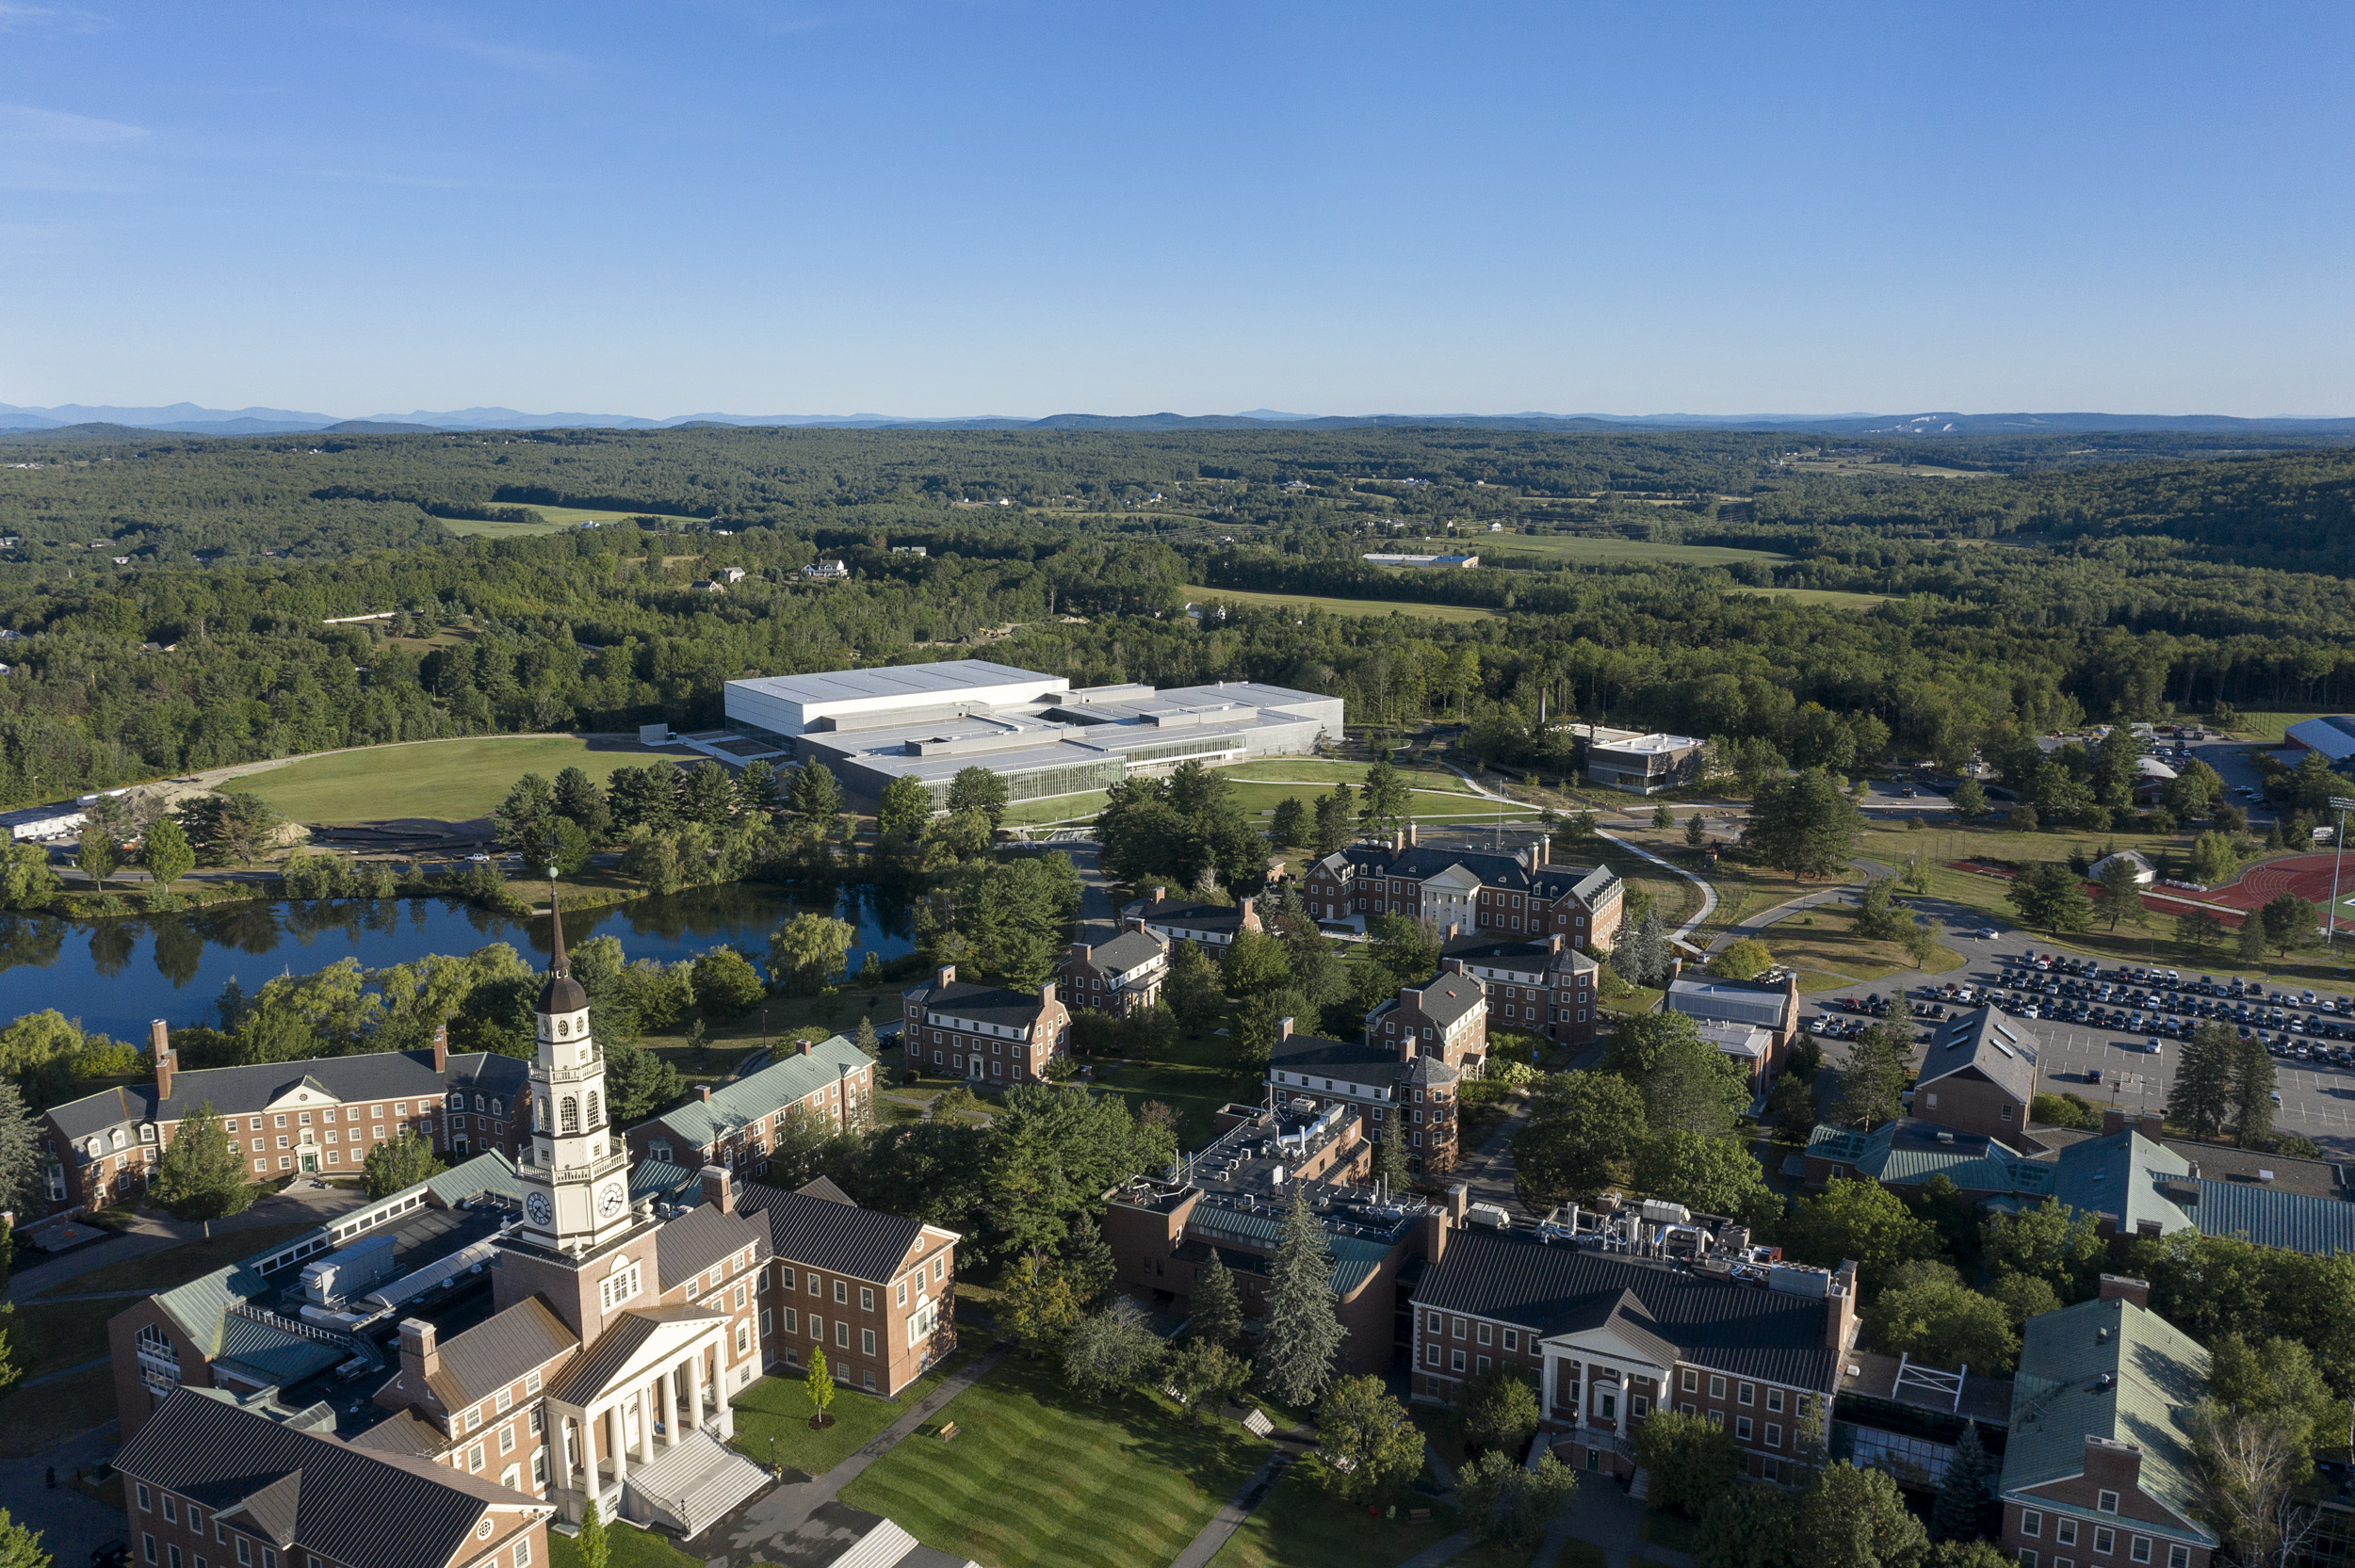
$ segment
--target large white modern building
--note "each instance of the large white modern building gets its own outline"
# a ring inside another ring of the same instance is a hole
[[[1074,688],[1059,677],[973,659],[804,676],[770,677],[726,683],[723,701],[729,728],[790,752],[797,761],[821,761],[852,792],[875,797],[895,778],[915,778],[941,800],[956,772],[979,765],[1003,777],[1015,800],[1099,790],[1123,778],[1166,772],[1191,759],[1214,767],[1263,756],[1309,754],[1321,740],[1341,739],[1341,699],[1245,681],[1163,689],[1139,684]]]

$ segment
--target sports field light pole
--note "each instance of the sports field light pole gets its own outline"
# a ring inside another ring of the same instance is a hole
[[[2338,813],[2334,842],[2333,878],[2330,910],[2326,923],[2326,951],[2335,954],[2334,939],[2338,917],[2340,871],[2346,834],[2347,812],[2355,809],[2355,799],[2334,797],[2330,799],[2329,805]]]

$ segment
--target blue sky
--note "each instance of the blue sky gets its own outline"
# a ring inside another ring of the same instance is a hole
[[[1313,412],[1908,412],[1926,409],[2355,414],[2354,9],[2342,5],[1778,6],[867,3],[447,6],[0,0],[0,402],[263,404],[354,415],[479,405],[636,413]]]

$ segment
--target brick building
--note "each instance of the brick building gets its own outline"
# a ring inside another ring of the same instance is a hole
[[[1990,1006],[1957,1015],[1939,1026],[1926,1046],[1913,1091],[1912,1115],[1946,1126],[2017,1142],[2024,1133],[2037,1081],[2037,1056],[2032,1037],[2012,1027],[1998,1009]]]
[[[772,1366],[806,1369],[812,1347],[824,1346],[836,1382],[886,1396],[896,1395],[954,1349],[955,1233],[859,1205],[822,1177],[792,1191],[749,1183],[743,1189],[739,1208],[766,1227],[771,1259],[760,1298],[760,1332]]]
[[[1449,1404],[1463,1382],[1496,1364],[1524,1368],[1539,1387],[1543,1425],[1575,1468],[1616,1476],[1632,1474],[1632,1431],[1653,1411],[1668,1407],[1732,1427],[1748,1477],[1776,1481],[1792,1456],[1795,1423],[1817,1401],[1831,1398],[1858,1322],[1855,1264],[1834,1273],[1795,1267],[1740,1268],[1705,1256],[1697,1260],[1630,1254],[1524,1231],[1443,1230],[1413,1302],[1413,1398]],[[1655,1227],[1659,1237],[1696,1229],[1689,1220]]]
[[[2025,1324],[2005,1460],[1995,1490],[2003,1510],[2002,1546],[2025,1568],[2208,1568],[2220,1545],[2215,1532],[2201,1522],[2189,1416],[2206,1390],[2209,1361],[2206,1350],[2148,1309],[2146,1283],[2103,1275],[2099,1299],[2032,1317]]]
[[[1316,861],[1304,874],[1302,895],[1312,916],[1324,922],[1348,921],[1385,913],[1429,921],[1441,937],[1482,935],[1534,937],[1559,934],[1572,947],[1608,947],[1615,939],[1621,918],[1622,884],[1609,868],[1551,865],[1550,841],[1540,838],[1517,854],[1420,847],[1411,823],[1389,844],[1355,844]]]
[[[1456,1164],[1460,1081],[1482,1075],[1486,1054],[1485,982],[1452,966],[1429,981],[1407,987],[1369,1013],[1361,1039],[1352,1043],[1296,1033],[1290,1019],[1282,1021],[1264,1080],[1274,1096],[1317,1107],[1346,1106],[1362,1114],[1369,1137],[1404,1136],[1412,1166],[1428,1175],[1445,1172]]]
[[[1442,964],[1453,961],[1487,985],[1490,1024],[1571,1044],[1591,1044],[1597,1031],[1599,963],[1558,933],[1533,939],[1498,938],[1479,935],[1457,937],[1441,945]]]
[[[51,1107],[41,1118],[46,1195],[52,1211],[104,1207],[141,1194],[184,1117],[208,1102],[249,1160],[255,1180],[300,1174],[351,1173],[363,1165],[367,1148],[410,1131],[447,1156],[463,1157],[496,1148],[513,1157],[524,1146],[531,1101],[527,1061],[496,1053],[450,1054],[440,1029],[430,1049],[182,1071],[163,1020],[151,1030],[152,1081],[106,1091]]]
[[[1063,993],[1071,1007],[1122,1016],[1151,1006],[1159,998],[1168,974],[1169,940],[1147,929],[1141,918],[1132,918],[1128,928],[1104,943],[1072,943],[1064,968]]]
[[[932,980],[903,992],[903,1061],[990,1083],[1046,1082],[1055,1061],[1068,1051],[1070,1034],[1068,1010],[1057,995],[1057,983],[1049,980],[1034,993],[958,980],[954,965],[944,965]]]
[[[175,1393],[117,1455],[132,1562],[147,1567],[297,1568],[333,1563],[337,1568],[544,1568],[549,1560],[545,1528],[554,1510],[542,1499],[464,1471],[420,1465],[354,1446],[306,1424],[278,1421],[218,1394],[187,1388]]]
[[[820,1043],[803,1043],[755,1073],[716,1089],[703,1084],[689,1102],[629,1128],[623,1136],[633,1158],[690,1170],[716,1164],[744,1176],[763,1173],[778,1138],[793,1116],[803,1115],[847,1132],[861,1129],[870,1123],[875,1064],[848,1040],[837,1034]]]
[[[1103,1237],[1113,1256],[1118,1288],[1144,1303],[1182,1316],[1188,1311],[1197,1273],[1214,1253],[1233,1274],[1250,1335],[1264,1310],[1272,1263],[1293,1189],[1307,1188],[1336,1259],[1331,1283],[1340,1319],[1348,1332],[1339,1358],[1348,1373],[1381,1372],[1390,1366],[1404,1343],[1413,1267],[1428,1249],[1432,1233],[1449,1223],[1446,1211],[1412,1195],[1378,1194],[1362,1185],[1371,1166],[1363,1122],[1352,1107],[1335,1103],[1321,1109],[1226,1107],[1217,1114],[1218,1136],[1162,1177],[1141,1177],[1104,1194]],[[1450,1201],[1460,1222],[1466,1195],[1459,1186]]]
[[[1124,917],[1168,944],[1191,940],[1214,956],[1232,944],[1237,934],[1244,930],[1264,933],[1265,926],[1251,897],[1232,906],[1169,899],[1166,887],[1153,886],[1145,898],[1126,908]]]

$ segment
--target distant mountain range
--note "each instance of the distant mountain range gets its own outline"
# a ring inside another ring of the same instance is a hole
[[[2355,418],[2250,418],[2200,414],[2171,415],[2065,412],[1788,415],[1703,415],[1670,413],[1639,416],[1584,413],[1307,415],[1259,408],[1230,415],[1152,414],[1128,416],[1067,413],[1037,418],[999,415],[922,419],[876,413],[748,415],[708,412],[663,418],[567,412],[535,414],[500,407],[382,414],[354,419],[316,412],[258,407],[229,411],[183,402],[160,407],[63,405],[42,409],[0,404],[0,434],[131,429],[215,436],[425,433],[438,431],[577,428],[656,429],[700,427],[1153,429],[1342,428],[1396,425],[1597,431],[1696,428],[1770,430],[1841,435],[2049,434],[2172,431],[2258,435],[2355,436]]]

